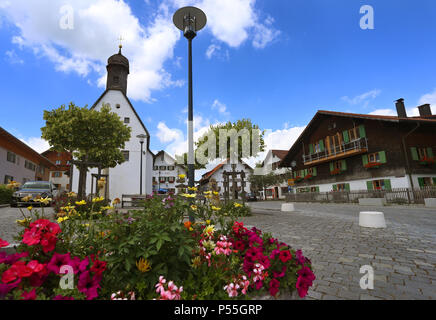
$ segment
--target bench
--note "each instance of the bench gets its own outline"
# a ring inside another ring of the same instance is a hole
[[[121,206],[123,209],[126,208],[137,208],[142,206],[144,200],[145,201],[147,199],[147,195],[124,195],[123,193],[121,201]]]

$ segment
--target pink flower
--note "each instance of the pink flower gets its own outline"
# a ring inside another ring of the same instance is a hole
[[[271,295],[275,297],[279,290],[280,282],[276,279],[272,279],[269,284],[269,291]]]
[[[100,277],[94,276],[92,279],[88,270],[80,275],[78,283],[78,290],[86,295],[87,299],[88,300],[92,300],[98,297],[98,293],[97,291],[100,287],[99,283],[101,279]]]
[[[73,299],[75,298],[66,296],[58,295],[52,298],[54,299],[51,300],[75,300]]]
[[[281,251],[279,257],[280,260],[284,263],[285,263],[293,258],[292,257],[292,256],[289,250],[284,250],[286,251]]]
[[[54,254],[51,259],[47,266],[47,269],[51,272],[58,274],[60,273],[60,268],[65,265],[72,265],[71,258],[69,253],[65,254],[61,254],[55,253]]]
[[[9,242],[6,241],[0,238],[0,248],[1,248],[9,246]]]
[[[159,293],[163,293],[161,292],[165,291],[164,286],[162,286],[166,283],[166,279],[162,276],[159,277],[159,282],[157,283],[155,287],[157,288],[156,292]]]
[[[230,298],[238,296],[238,292],[239,286],[238,284],[230,283],[224,287],[224,290],[226,290]]]
[[[296,272],[299,276],[297,280],[296,287],[301,298],[305,297],[307,294],[308,289],[312,286],[313,282],[316,278],[314,274],[312,272],[310,268],[306,267],[302,267],[301,269]]]
[[[4,284],[0,283],[0,299],[3,299],[11,290],[15,288],[21,283],[21,279],[19,279],[14,282],[9,284]]]
[[[24,300],[35,300],[36,298],[36,293],[35,289],[34,289],[29,292],[23,291],[22,295],[20,296],[24,298]]]

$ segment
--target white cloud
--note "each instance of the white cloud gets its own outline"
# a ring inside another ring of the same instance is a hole
[[[208,18],[207,27],[212,33],[214,37],[232,47],[237,48],[248,39],[253,38],[252,45],[257,48],[263,48],[275,39],[279,33],[272,25],[274,20],[269,16],[264,19],[255,8],[256,0],[173,0],[174,7],[180,7],[190,5],[195,6],[203,10]]]
[[[378,109],[368,113],[371,115],[376,115],[393,116],[397,116],[397,114],[395,110],[391,109]]]
[[[218,112],[224,115],[228,115],[230,114],[227,110],[227,106],[223,103],[216,99],[213,103],[212,106],[212,110],[218,110]]]
[[[183,134],[181,130],[168,128],[166,124],[163,122],[159,122],[158,127],[157,125],[158,131],[157,136],[160,142],[164,143],[168,143],[183,138]]]
[[[376,89],[370,91],[357,96],[353,98],[350,98],[347,96],[342,97],[341,99],[351,105],[355,105],[362,104],[364,108],[365,107],[369,107],[368,106],[371,100],[375,99],[376,97],[380,95],[381,91],[382,90]]]
[[[208,59],[211,59],[215,53],[221,49],[221,46],[215,44],[211,44],[208,48],[206,52],[206,55]]]
[[[122,0],[15,0],[4,3],[0,9],[7,19],[17,27],[18,33],[12,37],[12,42],[20,48],[30,48],[39,57],[44,56],[51,60],[55,65],[56,70],[64,72],[74,72],[82,76],[89,76],[91,72],[97,72],[100,78],[98,82],[99,86],[105,87],[107,57],[117,52],[117,40],[121,34],[125,40],[123,54],[131,61],[131,73],[129,77],[129,95],[132,99],[152,102],[151,94],[152,90],[161,90],[168,87],[182,85],[183,81],[172,80],[171,76],[164,68],[164,63],[168,60],[173,58],[173,51],[176,43],[181,37],[180,31],[173,27],[170,13],[164,3],[160,6],[158,11],[153,14],[151,23],[145,27],[141,25],[129,6]],[[71,31],[60,28],[61,15],[60,8],[65,5],[70,5],[74,10],[74,27]]]
[[[435,115],[436,115],[436,88],[433,92],[426,94],[425,94],[419,99],[418,104],[421,105],[426,104],[430,104],[431,106],[432,114]]]
[[[45,140],[41,138],[37,137],[31,137],[24,139],[20,139],[20,140],[39,153],[41,153],[48,150],[50,147],[49,143]]]
[[[15,51],[16,50],[9,50],[5,52],[5,56],[6,55],[8,61],[12,64],[24,64],[24,60],[23,60],[19,57]]]

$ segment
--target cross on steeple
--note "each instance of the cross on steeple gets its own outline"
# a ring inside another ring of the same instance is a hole
[[[119,48],[119,52],[121,55],[121,50],[123,46],[122,43],[122,41],[126,40],[120,35],[121,36],[117,39],[120,41]]]

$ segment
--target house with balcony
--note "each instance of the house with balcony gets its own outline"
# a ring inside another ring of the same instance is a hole
[[[55,169],[56,165],[48,159],[2,128],[0,126],[0,184],[6,184],[10,181],[15,181],[23,184],[28,181],[33,181],[37,180],[44,181],[49,181],[49,174],[50,170]]]
[[[407,117],[403,98],[396,101],[397,116],[385,116],[347,113],[328,111],[318,111],[314,117],[280,163],[280,167],[292,167],[297,192],[322,192],[364,190],[386,190],[400,188],[420,188],[430,186],[436,186],[436,167],[435,163],[436,141],[436,116],[432,114],[430,105],[426,104],[418,107],[420,116],[414,117]]]
[[[162,150],[154,156],[152,176],[152,180],[153,192],[170,193],[177,194],[179,189],[178,176],[182,174],[186,176],[187,172],[185,167],[177,163],[175,159],[166,152]]]

